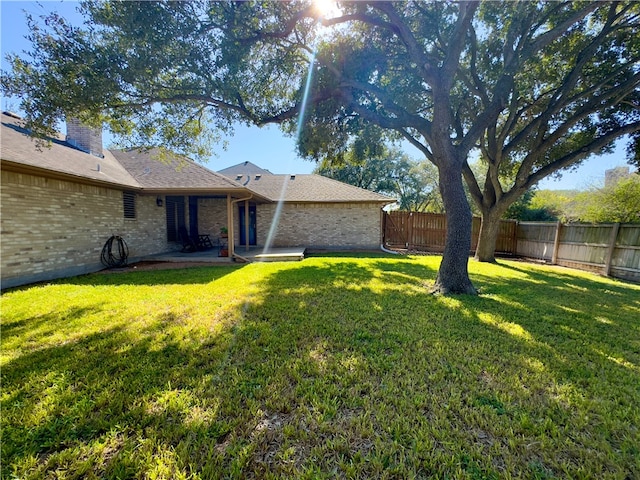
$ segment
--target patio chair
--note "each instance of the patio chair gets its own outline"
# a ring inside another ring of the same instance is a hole
[[[207,250],[215,248],[210,237],[208,234],[199,234],[198,237],[198,248],[201,250]]]
[[[194,252],[198,251],[198,243],[194,241],[188,233],[186,227],[179,227],[178,232],[179,238],[182,243],[182,252]]]

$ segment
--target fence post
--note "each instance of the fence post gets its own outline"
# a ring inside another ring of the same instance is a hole
[[[604,273],[607,277],[610,275],[611,267],[612,260],[616,244],[617,237],[619,232],[620,223],[616,223],[612,226],[612,230],[610,235],[608,248],[605,263]]]
[[[562,222],[558,221],[556,227],[556,229],[554,241],[554,245],[552,257],[552,264],[557,264],[558,254],[560,243],[560,234],[562,226]]]

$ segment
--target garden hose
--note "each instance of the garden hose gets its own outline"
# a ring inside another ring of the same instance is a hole
[[[127,264],[128,250],[126,243],[122,237],[114,235],[107,240],[101,252],[101,263],[108,268],[115,268],[124,266]]]

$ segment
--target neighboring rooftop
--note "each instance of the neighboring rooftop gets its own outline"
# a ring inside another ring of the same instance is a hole
[[[246,161],[241,163],[218,171],[219,173],[228,177],[232,178],[238,175],[274,175],[268,170],[264,169],[249,161]]]

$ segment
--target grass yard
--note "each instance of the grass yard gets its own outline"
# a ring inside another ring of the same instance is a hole
[[[299,263],[272,263],[85,276],[2,294],[2,478],[146,478],[151,479],[268,478],[639,479],[640,471],[640,287],[571,270],[506,261],[493,265],[470,262],[471,277],[482,294],[477,297],[444,297],[427,294],[441,258],[373,256],[313,257]]]

